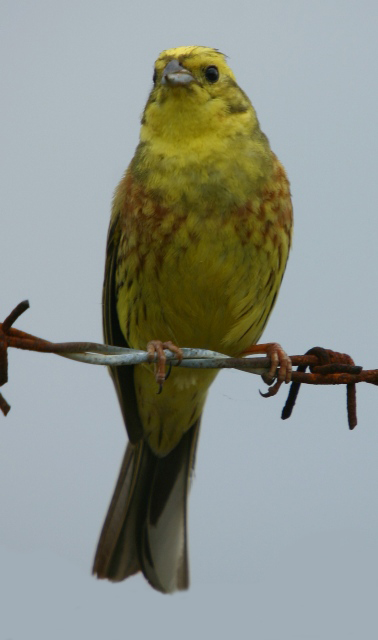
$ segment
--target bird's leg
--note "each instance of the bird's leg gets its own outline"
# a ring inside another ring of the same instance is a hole
[[[148,359],[150,363],[155,362],[155,378],[159,386],[159,393],[161,392],[163,384],[166,378],[165,370],[166,360],[166,356],[163,349],[168,349],[176,355],[180,363],[183,356],[182,350],[180,348],[170,341],[163,342],[159,340],[153,340],[148,342],[147,347]],[[155,360],[155,356],[157,356],[156,361]]]
[[[292,365],[290,357],[288,356],[279,343],[272,342],[271,343],[252,345],[241,355],[264,354],[271,359],[271,366],[268,372],[262,376],[265,382],[270,385],[273,381],[276,376],[277,378],[277,382],[268,393],[267,395],[275,395],[283,382],[288,383],[291,381]]]

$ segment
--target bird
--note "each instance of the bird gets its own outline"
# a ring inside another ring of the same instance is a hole
[[[107,241],[103,295],[103,329],[106,344],[148,350],[150,363],[110,368],[127,431],[128,442],[110,506],[99,539],[92,572],[100,578],[118,582],[141,571],[152,587],[165,594],[189,588],[188,535],[188,495],[193,472],[202,413],[209,388],[218,371],[175,367],[165,376],[165,349],[171,349],[181,359],[181,347],[210,349],[233,357],[262,352],[272,357],[271,379],[277,370],[279,383],[290,381],[290,361],[278,343],[257,344],[277,298],[291,244],[293,216],[289,180],[260,126],[254,107],[244,91],[240,88],[223,52],[204,46],[185,46],[164,50],[155,62],[152,87],[141,120],[140,139],[133,158],[114,194]]]

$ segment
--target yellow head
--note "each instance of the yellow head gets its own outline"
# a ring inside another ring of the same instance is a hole
[[[199,46],[188,46],[163,51],[156,61],[153,79],[154,85],[149,97],[142,119],[142,125],[147,129],[141,139],[148,139],[149,135],[158,136],[166,140],[181,140],[186,138],[191,140],[199,136],[217,134],[225,127],[224,133],[228,134],[229,125],[234,131],[236,122],[241,120],[244,131],[246,123],[252,134],[257,125],[256,115],[247,96],[238,86],[233,73],[226,63],[224,55],[215,49]]]

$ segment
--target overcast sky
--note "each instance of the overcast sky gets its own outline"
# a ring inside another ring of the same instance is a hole
[[[263,339],[279,341],[291,355],[318,345],[349,353],[365,368],[378,368],[377,329],[377,112],[378,6],[375,0],[345,1],[193,0],[189,3],[118,0],[2,0],[0,7],[1,139],[0,314],[3,319],[17,303],[28,297],[31,307],[15,326],[50,340],[101,340],[101,295],[106,237],[112,192],[131,158],[138,140],[140,115],[151,86],[153,62],[162,49],[189,44],[213,46],[227,54],[238,81],[254,103],[263,129],[287,170],[291,183],[295,216],[294,246],[277,304]],[[347,429],[344,388],[303,388],[291,420],[279,420],[286,390],[270,401],[259,397],[260,378],[237,372],[222,373],[212,388],[205,411],[190,502],[191,589],[187,593],[164,596],[153,591],[139,575],[115,586],[90,577],[93,554],[125,447],[125,432],[113,387],[105,369],[83,365],[54,356],[11,351],[9,382],[1,391],[13,407],[6,419],[0,415],[0,640],[39,640],[149,638],[255,638],[259,640],[336,640],[377,638],[378,515],[377,510],[378,460],[377,388],[358,386],[358,428],[352,433]]]

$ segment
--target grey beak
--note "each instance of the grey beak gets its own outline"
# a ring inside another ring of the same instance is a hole
[[[172,59],[166,66],[163,72],[162,77],[161,83],[164,85],[175,86],[180,86],[187,85],[194,81],[194,78],[190,72],[179,64],[179,63],[176,59]]]

